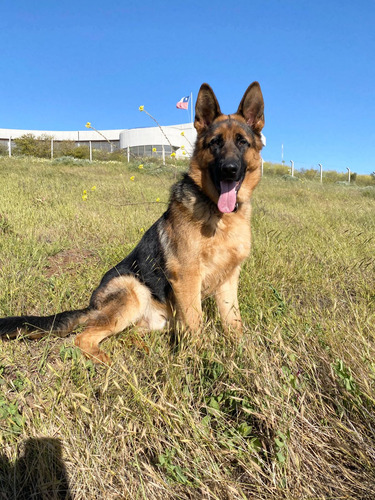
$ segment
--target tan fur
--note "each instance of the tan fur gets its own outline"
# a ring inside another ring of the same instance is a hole
[[[90,314],[85,331],[77,336],[76,343],[86,355],[97,361],[108,362],[108,358],[99,348],[99,343],[105,338],[121,331],[132,324],[142,329],[161,329],[173,322],[184,329],[189,329],[197,339],[200,335],[202,323],[202,300],[210,294],[215,297],[225,331],[241,335],[242,325],[237,296],[238,281],[242,262],[249,256],[251,244],[250,219],[251,213],[250,199],[253,191],[260,179],[261,149],[260,131],[264,124],[263,105],[259,84],[254,83],[247,90],[235,115],[222,115],[217,101],[210,87],[203,83],[197,101],[195,126],[198,132],[196,147],[189,169],[189,176],[198,188],[216,205],[220,197],[211,177],[209,167],[213,160],[213,153],[205,144],[211,139],[209,131],[223,138],[222,154],[225,158],[238,154],[237,136],[245,134],[249,146],[244,153],[246,173],[237,195],[238,211],[230,213],[223,213],[210,207],[202,196],[193,190],[183,191],[179,198],[172,198],[167,219],[158,225],[158,234],[165,256],[165,272],[173,291],[169,301],[165,305],[153,300],[149,289],[133,276],[123,276],[113,279],[106,287],[100,288],[96,298],[100,310]],[[215,126],[208,128],[211,121]]]
[[[161,329],[165,327],[167,316],[167,309],[153,300],[149,289],[132,276],[120,276],[109,282],[105,288],[101,289],[97,298],[101,306],[100,310],[91,312],[87,320],[85,330],[76,336],[75,343],[83,352],[89,358],[96,362],[109,363],[109,358],[99,347],[100,342],[110,336],[118,333],[130,326],[138,324],[149,329]]]
[[[238,280],[241,262],[250,254],[251,243],[250,220],[251,213],[250,198],[253,191],[260,179],[260,171],[261,159],[259,151],[261,146],[257,143],[255,148],[250,148],[246,155],[247,168],[246,175],[236,200],[242,205],[236,213],[224,214],[207,214],[206,207],[198,205],[195,200],[191,200],[189,205],[173,207],[170,232],[173,236],[175,252],[167,264],[172,276],[171,281],[176,297],[176,310],[182,321],[193,331],[199,331],[202,316],[201,299],[214,293],[225,329],[234,329],[240,332],[242,327],[237,298]],[[208,165],[212,159],[209,151],[203,148],[198,137],[198,152],[192,160],[189,175],[209,198],[217,203],[218,195],[209,174]],[[230,129],[224,124],[216,133],[222,132],[227,144],[233,143],[233,138],[240,131],[235,128]],[[224,123],[230,116],[222,115],[215,121]],[[242,117],[235,115],[236,120],[246,123]]]
[[[250,203],[250,194],[259,180],[259,174],[249,170],[240,190],[242,207],[234,214],[209,215],[200,213],[200,206],[196,207],[193,201],[189,207],[173,207],[170,232],[173,233],[174,252],[168,261],[167,266],[171,276],[170,280],[176,297],[176,308],[178,316],[192,331],[199,331],[202,318],[201,300],[209,295],[215,294],[222,320],[225,326],[241,331],[242,325],[238,310],[237,293],[239,271],[241,263],[249,255],[251,244],[250,221],[251,210]],[[190,175],[196,181],[201,175],[206,185],[210,182],[201,170],[195,175],[193,163]],[[207,193],[211,192],[212,186],[208,186]]]

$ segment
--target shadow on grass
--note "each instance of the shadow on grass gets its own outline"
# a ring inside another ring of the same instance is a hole
[[[11,464],[5,456],[0,453],[0,500],[73,500],[70,490],[65,467],[61,457],[61,444],[59,440],[50,438],[33,438],[26,441],[23,452],[19,457],[14,464]]]

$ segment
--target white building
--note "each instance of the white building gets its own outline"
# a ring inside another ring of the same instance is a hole
[[[91,145],[93,149],[113,150],[117,148],[129,150],[131,154],[139,156],[149,156],[152,154],[160,155],[164,154],[168,155],[175,151],[177,156],[183,156],[184,150],[189,156],[192,152],[196,137],[196,131],[191,122],[186,124],[158,127],[139,128],[122,130],[103,130],[97,131],[90,129],[79,131],[52,131],[30,130],[8,129],[0,129],[0,145],[13,148],[15,139],[27,134],[32,134],[37,138],[43,136],[51,137],[55,143],[63,141],[72,141],[78,146],[87,145]],[[156,148],[156,152],[152,151]]]
[[[196,131],[192,123],[176,125],[161,127],[152,127],[123,130],[120,134],[120,148],[125,149],[130,148],[130,152],[138,156],[151,156],[152,148],[156,148],[158,154],[162,154],[163,150],[166,155],[176,152],[176,156],[183,156],[183,150],[190,156],[196,139]]]
[[[196,138],[197,134],[192,122],[183,124],[159,127],[150,127],[129,129],[105,130],[97,131],[90,129],[79,131],[52,131],[30,130],[8,129],[0,129],[0,144],[8,148],[13,148],[15,139],[27,134],[32,134],[37,138],[43,136],[51,137],[55,143],[63,141],[73,141],[76,146],[89,145],[91,144],[92,148],[110,151],[118,148],[125,150],[129,150],[130,154],[137,156],[168,155],[175,151],[177,157],[183,157],[184,150],[188,156],[191,156]],[[266,144],[266,138],[262,133],[262,140],[264,147]],[[152,151],[156,148],[156,152]]]

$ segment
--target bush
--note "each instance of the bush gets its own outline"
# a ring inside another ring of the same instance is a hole
[[[66,141],[56,142],[54,144],[54,156],[55,158],[60,157],[67,157],[69,156],[74,157],[74,152],[76,148],[75,142],[70,140],[64,140]]]
[[[87,164],[89,160],[85,159],[79,159],[72,156],[60,156],[62,157],[55,158],[53,161],[54,164],[65,165],[76,165]]]
[[[110,157],[109,159],[113,161],[127,161],[127,151],[123,149],[115,149],[114,151],[110,153]]]
[[[286,175],[282,175],[281,178],[286,181],[290,181],[293,182],[301,180],[297,177],[293,176],[289,174],[284,174]]]
[[[334,183],[338,181],[344,181],[344,174],[341,174],[336,171],[332,170],[326,171],[323,170],[323,182],[330,182]]]
[[[374,177],[371,175],[358,175],[356,180],[356,184],[359,186],[368,186],[375,185],[375,175]]]
[[[18,138],[14,139],[15,147],[15,153],[19,155],[33,156],[43,158],[50,158],[51,154],[51,141],[54,137],[43,134],[39,137],[35,137],[33,134],[29,133],[30,134],[25,134]]]
[[[335,184],[344,186],[348,186],[351,184],[347,181],[336,181]]]
[[[365,186],[367,187],[360,188],[361,192],[362,195],[366,197],[371,198],[375,200],[375,186]]]
[[[357,178],[357,173],[353,172],[354,173],[351,173],[350,177],[350,181],[351,183],[355,183]]]
[[[318,177],[318,170],[311,168],[309,169],[301,169],[300,173],[300,177],[301,177],[308,180],[312,180]]]
[[[111,152],[106,150],[98,149],[93,149],[93,159],[103,161],[123,161],[128,158],[127,157],[127,152],[124,150],[119,149],[115,149]]]
[[[89,159],[90,154],[89,151],[89,147],[87,146],[77,146],[79,147],[75,147],[71,155],[78,159]]]
[[[278,176],[287,175],[290,173],[290,169],[288,166],[281,164],[273,164],[269,162],[264,162],[263,169],[264,176],[265,175]]]

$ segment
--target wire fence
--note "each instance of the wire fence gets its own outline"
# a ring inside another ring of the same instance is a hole
[[[175,156],[180,147],[171,145],[149,144],[125,147],[121,150],[119,141],[100,140],[96,141],[58,141],[48,136],[36,138],[29,134],[18,138],[0,139],[0,156],[18,156],[26,155],[54,159],[65,157],[72,157],[77,159],[98,160],[119,160],[129,162],[134,159],[145,158],[160,158],[165,165],[166,157]],[[358,174],[353,170],[346,166],[346,172],[340,172],[321,163],[314,165],[301,161],[295,161],[291,160],[289,165],[284,162],[280,163],[267,162],[262,159],[261,175],[279,176],[285,179],[296,180],[312,180],[322,182],[338,182],[350,184],[375,185],[375,171],[368,175]],[[180,158],[190,158],[190,152],[182,149],[179,153]]]

